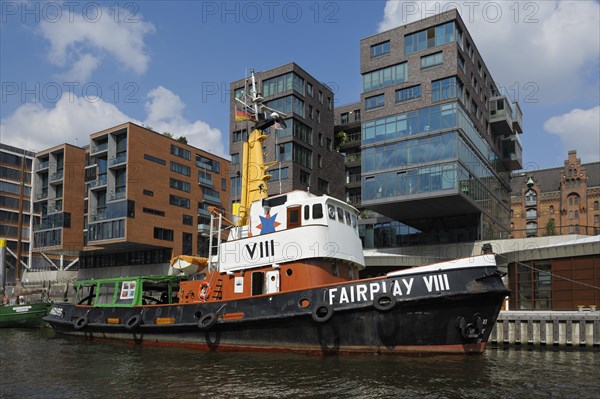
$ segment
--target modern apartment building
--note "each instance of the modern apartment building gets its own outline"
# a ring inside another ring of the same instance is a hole
[[[35,208],[41,215],[41,220],[34,227],[34,252],[55,257],[59,255],[77,264],[79,269],[136,266],[165,265],[173,255],[208,255],[208,236],[210,221],[209,207],[222,208],[229,203],[230,185],[227,178],[229,161],[133,123],[126,123],[90,135],[90,145],[82,148],[64,144],[36,154],[33,197]]]
[[[7,248],[16,255],[18,239],[18,233],[19,213],[22,212],[21,251],[23,256],[28,256],[30,245],[30,237],[31,227],[35,222],[31,204],[32,180],[31,182],[32,167],[34,156],[33,152],[14,147],[4,144],[0,144],[0,238],[7,239]],[[23,198],[20,202],[20,191],[21,183],[23,183]],[[25,172],[21,174],[23,162],[25,163]]]
[[[85,149],[68,144],[63,144],[35,154],[35,169],[33,177],[34,197],[34,211],[42,216],[39,223],[34,224],[33,243],[33,250],[37,253],[51,254],[53,258],[60,256],[66,257],[70,260],[76,259],[83,249],[84,243],[83,231],[84,225],[84,172],[86,156]]]
[[[257,89],[266,100],[266,105],[287,114],[286,129],[280,130],[269,128],[265,133],[269,136],[264,142],[265,161],[271,164],[270,173],[272,177],[268,185],[269,194],[287,192],[295,189],[306,190],[316,194],[328,194],[342,199],[344,195],[343,177],[344,173],[343,158],[334,147],[333,111],[334,95],[330,88],[320,82],[293,62],[270,70],[256,73]],[[241,106],[234,98],[242,98],[242,93],[250,87],[249,79],[241,79],[231,83],[230,110],[230,153],[232,157],[232,168],[230,177],[232,184],[232,202],[240,200],[240,169],[242,142],[246,140],[253,127],[253,121],[235,122],[235,110]]]
[[[230,161],[132,123],[124,124],[90,135],[89,163],[86,169],[87,203],[86,246],[101,249],[84,253],[81,260],[81,268],[94,267],[164,263],[177,254],[195,255],[208,253],[207,240],[210,221],[209,207],[223,208],[229,201],[230,186],[226,177]]]
[[[362,39],[360,45],[361,71],[364,91],[361,96],[361,131],[360,156],[352,149],[346,156],[361,158],[361,206],[380,214],[362,225],[366,247],[381,247],[420,243],[450,243],[510,237],[510,171],[521,168],[521,144],[517,134],[522,132],[521,112],[517,103],[502,95],[458,12],[450,11]],[[354,177],[358,171],[347,164],[347,172]],[[350,196],[357,198],[357,189]]]
[[[575,151],[569,151],[568,156],[562,167],[537,170],[514,174],[511,180],[512,189],[511,202],[511,225],[513,238],[537,237],[569,234],[600,235],[600,162],[582,164]]]

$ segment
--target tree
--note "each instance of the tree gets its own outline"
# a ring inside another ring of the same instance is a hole
[[[546,227],[546,236],[552,236],[556,235],[555,227],[555,221],[552,217],[547,223],[545,229]]]
[[[176,139],[176,141],[177,141],[183,144],[188,144],[187,138],[183,136],[181,136]]]

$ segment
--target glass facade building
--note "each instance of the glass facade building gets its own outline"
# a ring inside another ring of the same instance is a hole
[[[353,198],[353,204],[365,209],[360,230],[366,247],[384,247],[508,238],[510,234],[510,171],[521,168],[520,142],[516,135],[521,132],[521,115],[517,104],[501,96],[458,12],[450,11],[365,38],[361,40],[361,71],[363,82],[360,152],[348,152],[346,156],[347,172],[355,171],[354,158],[360,160],[360,187],[347,184],[349,198]],[[499,105],[508,112],[499,114]]]

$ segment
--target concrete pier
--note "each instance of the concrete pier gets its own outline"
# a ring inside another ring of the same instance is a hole
[[[581,347],[600,347],[600,311],[592,308],[583,308],[579,311],[502,311],[489,339],[490,343],[501,345],[525,345]]]

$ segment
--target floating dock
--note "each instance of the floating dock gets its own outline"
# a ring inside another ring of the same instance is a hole
[[[521,345],[583,347],[600,347],[600,312],[591,307],[577,311],[502,311],[490,336],[489,342],[498,345]]]

